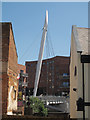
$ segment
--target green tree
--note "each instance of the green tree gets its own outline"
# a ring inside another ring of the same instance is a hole
[[[30,108],[32,109],[33,113],[33,114],[37,114],[41,116],[47,116],[48,112],[47,113],[47,108],[45,108],[44,104],[41,100],[36,97],[30,97],[28,102],[30,103]]]

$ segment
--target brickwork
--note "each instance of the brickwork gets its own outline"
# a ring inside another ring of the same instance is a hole
[[[18,64],[18,73],[20,73],[20,70],[23,70],[24,73],[26,73],[26,66],[24,65]]]
[[[4,114],[8,113],[7,112],[7,100],[8,96],[7,98],[8,95],[8,91],[7,93],[8,89],[8,77],[7,73],[8,59],[9,45],[8,47],[9,41],[9,25],[7,24],[8,25],[3,24],[2,27],[2,60],[1,58],[2,62],[2,109],[3,107],[2,112]]]
[[[12,28],[12,24],[10,23],[2,23],[2,60],[1,58],[2,64],[2,112],[3,114],[7,114],[7,112],[12,112],[13,109],[17,109],[17,94],[18,88],[17,73],[17,58],[18,58],[15,44],[13,32]],[[11,89],[11,93],[10,95],[10,91]],[[16,99],[14,98],[15,96],[16,98]]]
[[[42,94],[42,92],[45,96],[45,94],[52,95],[59,95],[63,92],[67,92],[69,93],[69,57],[65,57],[57,56],[56,57],[45,60],[43,60],[41,72],[40,77],[38,91],[39,92],[38,95]],[[33,90],[35,78],[36,68],[37,61],[30,61],[32,62],[27,61],[26,64],[26,73],[28,73],[28,86],[31,90],[31,95]],[[66,86],[63,86],[63,82],[64,82],[68,83],[68,86],[64,87]],[[66,74],[67,72],[67,76],[63,76],[64,72]]]

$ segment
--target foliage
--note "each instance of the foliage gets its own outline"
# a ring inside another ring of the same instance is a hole
[[[28,106],[30,103],[30,107],[33,111],[33,114],[37,114],[41,116],[47,116],[47,108],[45,108],[44,104],[41,100],[36,97],[30,97],[28,100]]]

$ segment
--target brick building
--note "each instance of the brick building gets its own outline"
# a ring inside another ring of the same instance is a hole
[[[52,58],[44,60],[43,59],[41,72],[40,76],[39,85],[37,93],[37,95],[43,94],[44,95],[59,95],[68,94],[69,92],[69,57],[57,56]],[[35,79],[36,67],[37,61],[26,61],[26,73],[28,73],[28,88],[29,88],[31,92],[30,94],[32,95],[33,93],[34,83]]]
[[[24,108],[25,104],[24,104],[26,100],[26,91],[27,87],[28,75],[26,72],[26,66],[24,65],[18,64],[18,78],[19,82],[18,89],[18,99],[17,97],[18,101],[18,105],[17,103],[18,110],[17,108],[17,113],[24,115]]]
[[[18,73],[20,73],[20,70],[23,70],[24,73],[26,73],[26,66],[21,64],[18,64]]]
[[[2,76],[2,114],[12,114],[12,111],[17,109],[17,97],[18,87],[17,72],[17,65],[18,57],[16,48],[14,38],[13,32],[12,25],[11,23],[1,23],[2,27],[2,58],[0,60],[2,63],[2,74],[1,72]]]

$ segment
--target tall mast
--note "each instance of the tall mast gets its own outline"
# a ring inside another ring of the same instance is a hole
[[[34,91],[33,96],[36,97],[38,86],[40,75],[41,71],[42,61],[43,56],[44,48],[46,37],[47,32],[48,20],[48,12],[46,9],[46,14],[45,21],[43,29],[43,33],[42,36],[40,49],[38,59],[36,71],[35,81],[34,86]]]

